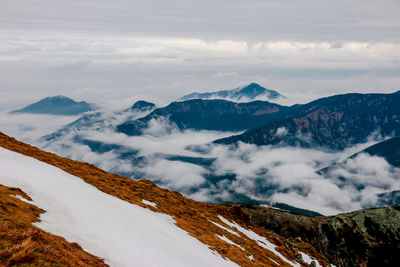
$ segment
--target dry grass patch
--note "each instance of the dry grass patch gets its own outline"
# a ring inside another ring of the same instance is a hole
[[[76,243],[70,243],[62,238],[43,231],[31,223],[40,221],[39,217],[44,211],[35,206],[25,202],[15,197],[17,195],[30,200],[29,196],[17,188],[10,188],[0,184],[0,266],[106,266],[103,260],[86,252]]]

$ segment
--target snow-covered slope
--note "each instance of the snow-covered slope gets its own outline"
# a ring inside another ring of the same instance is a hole
[[[37,259],[44,262],[54,262],[54,255],[65,255],[63,247],[56,248],[48,244],[50,239],[77,242],[64,245],[70,248],[68,255],[80,255],[80,259],[89,258],[99,266],[103,266],[97,257],[104,258],[105,262],[113,266],[238,266],[299,266],[303,254],[322,262],[327,262],[327,258],[309,244],[297,239],[288,243],[284,237],[251,224],[249,215],[240,207],[209,204],[195,201],[175,192],[160,188],[148,180],[134,180],[106,172],[92,165],[58,156],[28,145],[0,133],[0,195],[3,200],[0,204],[1,210],[9,212],[0,213],[0,220],[11,222],[13,229],[21,229],[20,218],[25,218],[26,210],[35,210],[22,226],[21,239],[10,241],[10,234],[3,235],[0,227],[0,263],[3,255],[2,244],[8,246],[8,261],[17,254],[13,248],[18,247],[18,251],[23,250],[26,259]],[[40,242],[34,243],[43,251],[49,250],[54,251],[52,258],[35,253],[33,249],[26,251],[19,244],[34,244],[29,240],[36,240],[36,236],[37,227],[49,232]],[[78,266],[75,256],[66,258],[67,265]],[[15,217],[10,210],[17,210],[22,217]],[[29,197],[33,200],[31,205],[24,203]],[[39,214],[41,221],[33,226],[30,222],[37,222]],[[15,192],[24,198],[14,198]],[[28,263],[23,260],[18,263]]]
[[[104,258],[106,263],[116,266],[238,266],[234,263],[224,259],[205,245],[174,224],[174,220],[167,215],[134,205],[102,192],[78,178],[67,173],[53,166],[8,150],[0,147],[0,183],[7,186],[20,188],[32,198],[34,204],[47,211],[41,218],[41,222],[36,224],[39,228],[78,243],[86,250],[91,253]]]

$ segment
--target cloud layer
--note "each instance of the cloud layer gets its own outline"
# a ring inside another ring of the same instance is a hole
[[[32,128],[33,133],[28,141],[58,154],[77,160],[89,162],[109,171],[129,176],[135,179],[150,179],[162,186],[182,193],[197,200],[214,202],[229,201],[247,201],[251,199],[263,202],[280,202],[301,208],[313,210],[325,214],[335,214],[374,206],[377,201],[377,194],[400,190],[400,169],[391,167],[383,158],[361,154],[354,158],[346,160],[351,155],[375,143],[374,139],[341,152],[333,152],[291,147],[258,146],[241,143],[237,146],[209,145],[213,140],[233,134],[209,131],[180,131],[165,120],[154,121],[145,135],[131,137],[114,132],[114,127],[128,116],[138,116],[127,111],[121,113],[103,112],[86,126],[72,129],[59,138],[51,142],[41,142],[37,139],[43,128]],[[317,171],[338,162],[342,162],[339,168],[332,169],[328,175],[319,175]],[[10,127],[15,136],[27,138],[25,128]],[[96,149],[96,144],[107,144],[101,149]],[[11,118],[17,115],[7,115]]]
[[[250,82],[257,82],[288,97],[280,102],[284,104],[304,103],[322,96],[348,92],[392,92],[400,89],[400,5],[398,0],[321,1],[317,0],[293,1],[254,0],[186,1],[88,0],[82,1],[22,0],[18,1],[2,1],[0,12],[0,112],[16,109],[48,96],[61,94],[80,100],[97,103],[109,110],[121,110],[140,98],[165,104],[193,91],[201,92],[235,88]],[[348,162],[329,179],[318,175],[315,171],[349,155],[351,151],[336,154],[325,152],[295,148],[258,147],[242,144],[235,148],[203,145],[232,133],[178,131],[166,121],[153,121],[145,136],[129,137],[113,132],[112,127],[132,114],[116,114],[104,111],[100,117],[106,121],[81,129],[74,129],[52,144],[40,144],[50,150],[72,158],[90,162],[111,171],[155,180],[161,185],[178,190],[199,200],[228,200],[246,195],[256,199],[278,201],[328,214],[356,209],[374,202],[374,194],[398,188],[399,172],[378,159],[362,155]],[[39,144],[38,137],[50,133],[73,118],[51,117],[1,114],[1,130],[30,143]],[[88,145],[77,141],[76,137],[124,147],[119,151],[113,150],[101,153],[93,152]],[[121,159],[121,153],[131,153],[133,157]],[[203,149],[188,151],[187,146]],[[369,185],[363,189],[358,180]],[[173,154],[187,158],[171,158]],[[362,162],[370,162],[367,169]]]
[[[144,97],[164,104],[192,91],[205,91],[235,88],[250,82],[258,82],[287,96],[288,103],[308,101],[319,96],[352,91],[363,92],[391,92],[399,89],[400,75],[400,38],[398,34],[400,30],[400,6],[397,0],[373,1],[339,1],[323,2],[315,0],[301,1],[270,1],[258,0],[249,2],[221,0],[217,1],[191,1],[175,0],[166,2],[154,1],[96,1],[92,0],[76,1],[23,0],[2,2],[0,13],[0,89],[0,111],[16,108],[46,96],[60,94],[95,102]]]

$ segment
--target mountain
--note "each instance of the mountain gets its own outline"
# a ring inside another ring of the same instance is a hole
[[[145,117],[131,121],[127,121],[117,126],[117,131],[130,135],[141,135],[144,129],[149,127],[151,121],[158,120],[171,122],[180,129],[208,130],[229,131],[236,131],[254,128],[261,126],[274,118],[279,112],[283,112],[287,108],[276,104],[264,101],[257,101],[246,103],[236,103],[224,100],[208,100],[194,99],[181,102],[174,102],[167,106],[162,108],[158,108]]]
[[[0,201],[0,219],[2,223],[0,230],[0,261],[7,266],[18,264],[35,266],[39,265],[100,266],[107,264],[117,266],[269,266],[276,264],[283,266],[298,266],[317,263],[324,266],[328,263],[328,259],[309,244],[300,240],[293,241],[294,246],[287,247],[288,240],[284,237],[251,224],[249,215],[238,206],[217,205],[198,202],[185,197],[178,193],[160,188],[150,181],[144,180],[135,181],[131,179],[106,172],[92,165],[68,159],[43,151],[0,133]]]
[[[400,206],[400,190],[396,190],[390,192],[378,194],[378,196],[377,205],[382,206]]]
[[[134,111],[141,112],[143,112],[151,110],[155,108],[155,104],[153,103],[142,100],[138,100],[140,101],[135,102],[130,109]]]
[[[63,96],[55,96],[53,97],[48,97],[41,100],[35,103],[29,105],[21,109],[10,112],[13,113],[25,113],[42,114],[65,115],[78,115],[85,112],[90,111],[94,109],[93,105],[86,102],[85,101],[77,102],[70,98]]]
[[[363,154],[380,157],[386,160],[386,162],[390,164],[390,173],[395,177],[399,178],[399,171],[395,169],[400,167],[400,137],[394,137],[378,143],[352,155],[343,161],[339,162],[335,162],[329,166],[318,171],[318,173],[329,179],[340,174],[338,184],[341,186],[348,185],[354,183],[359,190],[364,190],[368,181],[365,174],[363,175],[364,181],[358,181],[354,179],[348,179],[348,174],[352,175],[357,172],[351,169],[352,165],[351,160],[355,159]],[[377,200],[374,206],[376,207],[393,206],[400,206],[400,190],[396,190],[383,193],[377,194]],[[387,178],[382,175],[376,174],[380,180]]]
[[[234,143],[238,141],[260,145],[278,144],[297,145],[308,147],[314,146],[335,149],[343,149],[351,145],[365,141],[373,132],[378,132],[384,136],[393,135],[400,135],[400,107],[398,104],[400,100],[400,91],[392,94],[350,94],[338,95],[320,99],[314,101],[304,105],[297,105],[290,107],[281,119],[266,124],[260,128],[248,131],[242,134],[214,141],[217,143],[228,144]]]
[[[388,163],[395,167],[400,167],[400,137],[394,137],[387,140],[379,142],[376,144],[368,147],[350,156],[341,162],[335,162],[330,166],[324,168],[318,171],[318,173],[326,175],[330,172],[336,169],[342,168],[346,163],[349,159],[353,159],[363,153],[367,154],[371,156],[376,156],[384,158]]]
[[[136,119],[141,116],[146,115],[155,108],[155,104],[141,100],[136,102],[129,108],[119,112],[113,112],[109,113],[103,112],[98,112],[86,114],[74,121],[66,125],[60,129],[48,135],[42,137],[42,141],[48,142],[53,141],[72,132],[78,133],[82,131],[82,130],[103,131],[106,129],[113,129],[119,124],[123,121]],[[80,138],[76,135],[74,138],[75,142]]]
[[[357,156],[360,153],[366,153],[372,156],[377,156],[382,157],[390,164],[396,167],[400,167],[400,137],[394,137],[387,140],[378,143],[365,149],[362,151],[352,156],[353,157]]]
[[[392,207],[369,209],[327,217],[319,217],[313,218],[289,213],[273,209],[253,206],[247,206],[243,209],[249,214],[253,224],[263,227],[268,230],[276,232],[288,238],[289,241],[287,246],[291,246],[291,241],[298,239],[309,242],[329,258],[331,262],[337,266],[397,266],[400,256],[400,207]]]
[[[202,93],[195,92],[184,96],[179,99],[183,101],[193,99],[222,99],[234,101],[248,101],[255,100],[261,98],[273,100],[284,96],[273,90],[265,88],[256,83],[250,83],[249,85],[230,90],[225,90],[212,92]]]

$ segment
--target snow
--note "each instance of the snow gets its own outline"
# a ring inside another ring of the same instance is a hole
[[[304,261],[305,262],[309,264],[310,264],[314,261],[316,263],[316,267],[322,267],[317,260],[313,259],[309,256],[306,254],[302,252],[299,252],[301,255]]]
[[[149,205],[155,208],[157,208],[157,207],[156,203],[149,201],[143,199],[142,202],[144,204]]]
[[[53,166],[8,150],[0,148],[0,183],[6,186],[20,188],[32,198],[35,205],[47,211],[41,215],[41,222],[34,224],[45,231],[61,236],[71,242],[76,242],[91,254],[104,258],[106,263],[112,266],[233,266],[238,266],[234,263],[224,259],[219,255],[215,255],[212,250],[180,228],[175,225],[173,218],[165,214],[159,213],[134,205],[102,192],[79,178],[71,175]]]
[[[275,261],[274,260],[270,258],[270,260],[276,264],[276,265],[280,266],[280,264]]]
[[[215,222],[210,220],[210,222],[211,222],[215,225],[221,228],[222,229],[223,229],[228,232],[239,237],[240,237],[239,234],[230,229],[223,226]]]
[[[249,238],[255,240],[259,246],[269,250],[279,257],[284,261],[292,266],[300,267],[301,265],[300,264],[296,262],[292,262],[287,259],[280,253],[276,250],[276,246],[270,242],[265,238],[250,230],[248,230],[235,223],[233,223],[223,217],[219,215],[219,219],[224,223],[229,226],[236,229],[245,235]]]
[[[230,244],[238,247],[243,250],[245,250],[244,248],[232,241],[226,237],[224,236],[216,235],[217,237],[226,242]]]
[[[254,261],[254,257],[255,256],[251,255],[247,257],[252,261]]]
[[[31,201],[30,201],[19,195],[11,195],[14,197],[20,200],[29,204],[35,204]]]

